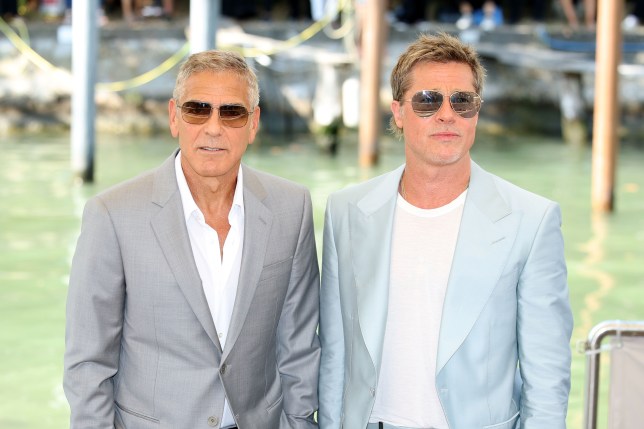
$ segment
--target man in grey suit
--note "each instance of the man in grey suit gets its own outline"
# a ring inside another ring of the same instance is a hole
[[[180,69],[169,109],[170,128],[180,147],[160,167],[106,191],[89,200],[84,211],[81,232],[72,264],[68,296],[64,388],[71,407],[71,428],[175,429],[218,428],[316,428],[313,416],[317,408],[317,382],[320,350],[316,330],[318,322],[319,280],[310,195],[304,187],[241,165],[241,157],[258,132],[260,114],[257,78],[241,56],[233,53],[209,51],[191,55]]]
[[[404,138],[406,164],[389,173],[333,194],[328,200],[324,232],[320,325],[322,351],[319,386],[320,408],[318,412],[320,429],[409,428],[465,429],[565,429],[570,379],[570,343],[572,320],[569,304],[559,205],[517,187],[485,171],[470,159],[470,149],[474,142],[485,72],[474,50],[451,35],[421,36],[402,54],[392,72],[392,129]]]

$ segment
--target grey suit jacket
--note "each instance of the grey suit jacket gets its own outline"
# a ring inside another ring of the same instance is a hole
[[[559,207],[556,203],[521,189],[487,172],[472,162],[470,180],[444,303],[437,354],[436,387],[450,429],[564,429],[570,384],[570,340],[573,323],[569,304]],[[321,429],[362,429],[366,427],[374,402],[378,381],[387,316],[391,241],[398,187],[403,168],[333,194],[329,198],[325,222],[321,293],[320,334],[322,353],[319,387],[320,402],[319,421]]]
[[[108,190],[89,200],[84,211],[81,232],[72,264],[67,305],[64,389],[71,407],[71,428],[218,428],[226,397],[240,428],[314,428],[313,414],[317,407],[317,380],[320,350],[316,330],[318,322],[319,276],[309,192],[301,186],[242,165],[244,177],[245,235],[238,289],[225,349],[221,348],[192,253],[174,169],[175,153],[157,169]]]

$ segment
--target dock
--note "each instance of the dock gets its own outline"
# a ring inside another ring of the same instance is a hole
[[[526,132],[562,133],[566,139],[575,139],[575,132],[565,129],[569,122],[583,126],[587,136],[593,108],[594,92],[594,52],[588,48],[589,35],[578,34],[565,38],[560,27],[528,24],[501,26],[491,31],[471,30],[460,32],[452,25],[434,22],[422,22],[413,26],[389,26],[383,66],[380,99],[384,126],[389,116],[390,91],[388,78],[396,58],[420,32],[446,31],[460,36],[478,50],[488,71],[484,93],[485,106],[481,113],[481,128]],[[237,49],[252,54],[248,58],[258,72],[265,131],[279,133],[309,132],[326,125],[319,106],[323,105],[342,118],[344,127],[356,127],[351,110],[358,109],[352,89],[359,75],[360,59],[358,50],[351,40],[330,38],[327,30],[303,37],[312,22],[247,20],[237,21],[222,17],[217,35],[218,46],[225,49]],[[167,132],[167,101],[171,94],[177,69],[186,47],[187,18],[170,21],[156,20],[128,26],[125,22],[111,22],[100,29],[97,100],[97,132],[122,133],[144,133]],[[16,34],[28,37],[28,47],[54,68],[42,69],[28,59],[5,34],[0,37],[0,134],[67,128],[69,124],[69,96],[72,90],[70,31],[59,23],[27,22],[23,27],[12,25]],[[644,44],[644,33],[636,31],[628,35],[629,49],[624,53],[620,71],[621,134],[639,139],[644,133],[641,117],[644,104],[644,55],[638,51]],[[573,43],[586,48],[577,51],[560,49],[553,41]],[[178,59],[161,74],[150,73],[173,58]],[[503,106],[517,106],[539,114],[519,114]],[[121,89],[114,89],[114,83],[121,83]]]

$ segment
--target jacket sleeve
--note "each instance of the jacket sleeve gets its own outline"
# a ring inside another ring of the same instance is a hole
[[[117,373],[123,318],[123,311],[125,291],[124,272],[118,240],[107,209],[100,199],[94,198],[87,203],[84,211],[81,230],[71,268],[67,301],[63,387],[71,409],[70,428],[114,428],[114,388],[112,378]]]
[[[570,344],[573,322],[569,301],[563,239],[560,227],[561,217],[559,206],[552,202],[545,211],[524,267],[520,276],[518,288],[518,315],[517,326],[519,361],[522,383],[520,413],[520,428],[525,429],[536,429],[540,428],[565,429],[570,382],[571,349]]]
[[[322,276],[320,298],[320,338],[322,349],[319,386],[320,407],[318,415],[319,424],[321,429],[341,428],[344,375],[345,348],[339,288],[338,259],[336,244],[334,238],[331,197],[327,204],[324,229],[323,244]]]
[[[318,407],[317,387],[320,353],[320,347],[317,332],[319,317],[319,272],[310,194],[306,191],[303,200],[303,213],[297,246],[294,257],[290,282],[278,327],[278,365],[281,378],[283,395],[283,413],[280,420],[280,428],[300,429],[317,427],[314,420],[314,414]]]

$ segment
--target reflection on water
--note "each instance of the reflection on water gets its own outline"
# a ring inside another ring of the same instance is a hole
[[[580,319],[576,326],[578,337],[588,333],[593,326],[593,314],[600,308],[604,298],[615,287],[616,281],[615,277],[611,273],[601,269],[601,263],[606,260],[605,249],[604,249],[607,238],[608,223],[605,215],[597,214],[593,214],[591,218],[592,230],[592,234],[588,241],[579,247],[586,253],[586,257],[582,263],[579,270],[579,274],[584,277],[591,279],[597,284],[598,288],[585,296],[584,306],[581,312]]]
[[[62,360],[64,345],[64,309],[68,270],[79,227],[81,210],[88,197],[113,184],[160,164],[174,149],[175,141],[163,137],[145,138],[99,137],[97,147],[96,183],[81,187],[73,186],[69,163],[69,136],[20,138],[2,139],[3,168],[0,172],[0,363],[0,428],[61,428],[67,426],[68,410],[61,386]],[[617,211],[614,215],[597,217],[590,214],[590,151],[579,151],[565,146],[559,141],[542,137],[502,138],[480,135],[472,156],[485,168],[528,189],[558,201],[562,205],[571,297],[576,324],[572,343],[585,338],[590,328],[602,320],[615,319],[644,320],[644,197],[644,152],[626,148],[621,149],[615,190]],[[357,182],[394,168],[403,161],[402,143],[388,139],[383,140],[381,164],[373,169],[358,168],[354,135],[345,136],[338,158],[330,158],[318,151],[307,136],[288,144],[263,138],[250,148],[245,160],[250,165],[300,182],[311,188],[319,248],[326,198],[329,193],[350,183]],[[573,384],[570,403],[569,428],[582,428],[584,356],[573,354]]]

